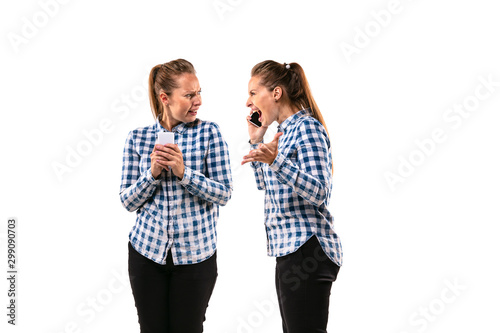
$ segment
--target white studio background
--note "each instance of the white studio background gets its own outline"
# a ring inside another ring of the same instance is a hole
[[[238,165],[248,148],[245,117],[248,79],[252,66],[265,59],[302,64],[332,136],[335,172],[331,207],[344,248],[345,263],[332,290],[329,332],[366,332],[395,333],[499,331],[498,242],[500,167],[499,151],[500,59],[498,11],[491,0],[447,1],[414,0],[312,1],[217,0],[193,1],[109,1],[33,0],[1,3],[2,54],[1,71],[1,237],[0,264],[6,275],[6,222],[9,217],[18,218],[18,302],[16,326],[7,324],[7,280],[1,276],[1,332],[139,332],[127,271],[127,237],[136,216],[122,208],[119,197],[122,149],[128,131],[153,122],[144,84],[153,65],[182,57],[194,63],[203,91],[203,104],[198,117],[218,122],[231,149],[234,189],[232,201],[220,210],[218,254],[219,276],[207,313],[205,333],[280,332],[280,318],[274,290],[274,259],[266,256],[263,216],[263,193],[257,192],[250,167]],[[54,165],[66,165],[63,174],[55,172]]]

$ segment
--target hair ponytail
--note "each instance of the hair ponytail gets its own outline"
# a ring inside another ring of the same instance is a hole
[[[301,109],[306,108],[311,108],[312,116],[316,119],[322,124],[326,131],[329,137],[329,133],[326,124],[318,106],[317,105],[313,96],[307,79],[304,71],[302,67],[297,63],[290,63],[290,69],[292,72],[292,76],[296,75],[298,78],[298,86],[297,93],[295,97],[296,101],[294,104],[293,100],[289,96],[291,102]]]
[[[254,66],[251,72],[251,76],[257,76],[261,78],[260,83],[266,87],[270,92],[279,85],[283,89],[291,104],[300,110],[308,108],[312,111],[312,116],[322,124],[329,136],[327,127],[323,117],[312,95],[306,76],[302,67],[297,63],[281,64],[271,60],[266,60]]]
[[[154,88],[156,79],[157,73],[161,65],[155,65],[157,66],[153,67],[150,73],[149,78],[149,98],[152,112],[155,118],[155,119],[162,116],[163,111],[163,105],[160,101],[159,97],[158,97]]]
[[[187,73],[196,74],[194,67],[189,61],[182,59],[178,59],[165,63],[154,66],[151,71],[149,77],[149,96],[152,112],[155,118],[162,117],[164,111],[162,103],[159,96],[162,91],[169,95],[171,94],[174,89],[178,88],[177,79],[180,75]]]

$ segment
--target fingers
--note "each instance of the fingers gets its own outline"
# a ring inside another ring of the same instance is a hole
[[[277,133],[276,133],[272,142],[276,142],[277,143],[279,142],[279,138],[283,135],[283,132],[279,132]]]
[[[168,143],[170,144],[161,145],[157,144],[154,148],[154,152],[157,151],[169,152],[170,150],[180,154],[183,154],[177,144],[172,144]]]
[[[151,156],[151,163],[152,165],[157,164],[164,166],[168,159],[162,156],[157,153],[152,153]]]
[[[262,153],[266,155],[273,155],[273,154],[272,150],[266,145],[265,144],[261,145],[261,147],[259,147]]]
[[[243,160],[250,159],[256,160],[254,159],[258,157],[263,154],[262,153],[259,149],[254,149],[256,150],[251,150],[248,155],[243,156]]]
[[[248,155],[243,156],[242,163],[242,165],[249,162],[262,162],[267,163],[268,160],[271,155],[271,154],[269,150],[265,145],[261,144],[258,149],[251,150]]]
[[[244,156],[243,159],[248,158],[252,158],[256,157],[259,153],[261,151],[258,151],[257,149],[255,150],[250,151],[248,155]]]
[[[156,145],[155,147],[154,154],[168,160],[174,160],[178,159],[182,160],[183,156],[181,151],[179,147],[175,144],[167,144],[163,146],[161,145]]]
[[[151,166],[155,168],[159,168],[158,167],[166,169],[168,168],[168,163],[166,163],[170,160],[165,156],[166,154],[159,150],[155,150],[150,154],[151,160]]]
[[[247,163],[252,162],[255,160],[253,159],[243,159],[241,163],[241,165],[243,165]]]
[[[242,165],[243,165],[250,162],[258,161],[258,159],[254,156],[256,156],[256,152],[255,151],[251,151],[248,155],[244,156],[243,157],[241,164]]]
[[[180,149],[177,144],[166,144],[165,147],[168,148],[169,148],[180,154],[182,154],[182,153]]]
[[[166,160],[157,160],[156,163],[157,164],[163,168],[167,168],[169,165],[168,163],[170,162]]]

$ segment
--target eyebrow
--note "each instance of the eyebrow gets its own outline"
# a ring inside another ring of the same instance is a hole
[[[184,93],[191,93],[203,90],[201,88],[201,87],[197,90],[185,90]]]

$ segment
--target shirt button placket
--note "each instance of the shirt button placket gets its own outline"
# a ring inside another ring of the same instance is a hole
[[[175,219],[175,214],[170,213],[176,211],[174,205],[174,198],[173,179],[174,175],[173,175],[171,170],[169,170],[167,178],[167,185],[168,191],[166,199],[167,199],[167,206],[169,211],[168,220],[168,235],[170,248],[173,256],[174,256],[175,251],[174,247],[175,243],[174,237],[175,231],[175,225],[174,227]]]

